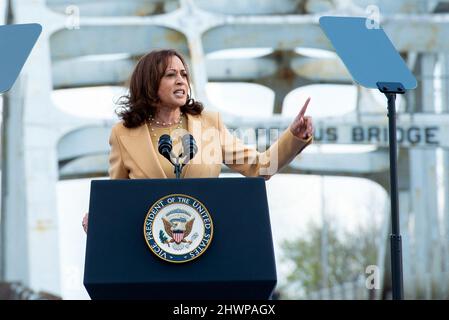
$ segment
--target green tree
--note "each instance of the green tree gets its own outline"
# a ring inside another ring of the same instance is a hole
[[[376,235],[378,234],[375,228],[359,228],[357,234],[346,232],[338,233],[330,224],[327,229],[327,241],[328,277],[327,282],[323,287],[330,287],[351,281],[355,281],[361,276],[365,276],[365,269],[368,265],[372,265],[376,264],[377,256]],[[297,239],[284,241],[281,246],[283,253],[282,260],[290,262],[293,266],[292,270],[287,277],[287,283],[279,288],[280,294],[282,299],[295,298],[303,298],[312,292],[322,289],[323,285],[323,267],[321,261],[321,247],[322,227],[315,224],[308,224],[308,230],[304,236]],[[293,295],[287,293],[294,291]]]

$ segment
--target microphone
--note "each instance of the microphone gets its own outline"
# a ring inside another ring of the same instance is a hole
[[[170,154],[171,154],[172,148],[172,141],[171,137],[167,134],[164,134],[160,136],[158,143],[158,150],[161,155],[162,155],[171,162],[172,162]]]
[[[184,163],[183,162],[184,165],[195,156],[198,150],[195,139],[194,138],[191,134],[187,134],[182,137],[183,153],[186,157]]]

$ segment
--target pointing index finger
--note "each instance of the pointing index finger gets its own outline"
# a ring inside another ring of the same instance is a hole
[[[307,109],[309,103],[311,99],[311,97],[308,97],[308,98],[305,103],[300,112],[300,118],[304,117],[304,115]]]

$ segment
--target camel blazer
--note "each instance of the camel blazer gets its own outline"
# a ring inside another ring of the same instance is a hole
[[[187,164],[183,170],[185,178],[193,178],[216,177],[220,174],[222,163],[245,176],[261,176],[267,179],[277,172],[288,163],[309,144],[312,142],[312,137],[307,140],[300,139],[294,136],[288,128],[272,146],[264,152],[259,152],[254,148],[248,147],[228,131],[221,119],[219,113],[203,111],[201,115],[194,116],[187,114],[188,131],[192,134],[196,141],[198,151],[194,158]],[[160,164],[146,124],[133,128],[126,128],[121,121],[112,128],[109,142],[111,147],[109,158],[109,174],[111,179],[134,179],[167,178]]]

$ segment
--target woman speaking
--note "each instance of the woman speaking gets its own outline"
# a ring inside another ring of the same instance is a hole
[[[168,135],[173,142],[171,154],[176,155],[182,154],[182,137],[191,133],[196,144],[197,153],[185,166],[181,174],[182,178],[195,178],[216,177],[220,174],[222,163],[245,176],[260,176],[268,179],[286,165],[308,145],[312,142],[313,125],[311,117],[304,116],[310,99],[309,97],[289,127],[269,149],[264,152],[259,152],[254,148],[247,146],[230,132],[223,123],[219,113],[205,111],[202,104],[191,98],[189,70],[182,55],[174,50],[157,50],[147,54],[140,59],[131,76],[129,94],[121,98],[121,105],[117,112],[122,121],[115,125],[112,129],[109,142],[111,147],[109,159],[109,174],[111,179],[129,179],[174,178],[175,174],[172,163],[158,151],[160,136]],[[87,231],[87,213],[83,220],[83,227]]]

